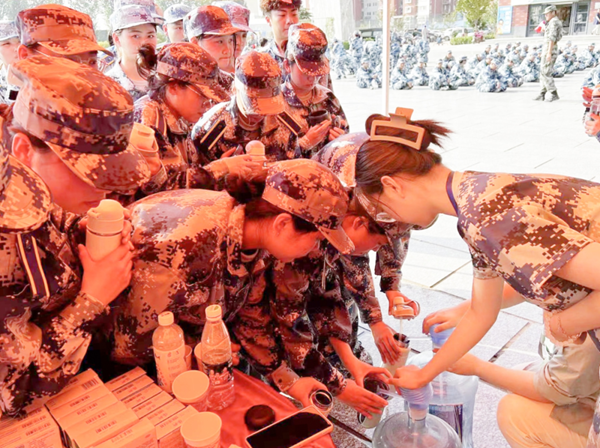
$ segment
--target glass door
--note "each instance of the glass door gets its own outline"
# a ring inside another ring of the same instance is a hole
[[[575,3],[574,8],[575,15],[574,19],[573,34],[586,34],[589,15],[590,4],[586,2],[580,3]]]
[[[534,31],[538,26],[544,19],[544,15],[543,12],[546,5],[535,4],[529,6],[529,19],[528,23],[527,36],[543,36],[543,32],[539,34]]]

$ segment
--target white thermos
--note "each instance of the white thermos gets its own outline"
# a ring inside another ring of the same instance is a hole
[[[245,151],[246,149],[246,154],[256,156],[260,156],[264,157],[265,155],[265,147],[264,145],[261,141],[255,140],[249,142],[246,146]]]
[[[145,158],[149,158],[158,157],[158,145],[156,141],[154,129],[139,123],[135,123],[130,137],[130,144],[134,146]]]
[[[93,260],[97,261],[102,259],[120,246],[121,242],[121,234],[124,224],[124,210],[119,202],[112,200],[102,200],[98,207],[90,209],[87,214],[88,220],[86,234],[86,246]]]

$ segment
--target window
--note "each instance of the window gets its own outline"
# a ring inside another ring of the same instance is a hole
[[[412,8],[411,6],[407,6],[405,10],[406,13],[410,13],[412,12]],[[408,4],[408,1],[407,2]]]
[[[405,0],[405,3],[410,3],[413,1],[411,0]]]

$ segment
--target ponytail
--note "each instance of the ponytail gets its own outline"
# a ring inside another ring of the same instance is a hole
[[[144,79],[150,82],[151,78],[156,74],[156,69],[158,62],[158,58],[155,47],[149,44],[145,44],[140,47],[138,51],[137,62],[137,70],[140,76]]]

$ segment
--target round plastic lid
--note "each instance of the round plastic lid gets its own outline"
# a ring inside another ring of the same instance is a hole
[[[106,199],[101,201],[98,206],[89,210],[87,214],[88,218],[87,227],[96,233],[103,234],[109,234],[121,232],[123,228],[124,210],[120,203],[114,200]]]
[[[184,404],[194,404],[203,398],[207,393],[209,389],[210,383],[208,376],[204,373],[196,370],[191,370],[182,373],[175,378],[172,385],[172,391],[176,398]]]
[[[257,140],[254,140],[249,142],[246,146],[246,153],[250,155],[263,156],[265,155],[265,147],[263,143],[262,142]]]
[[[438,347],[443,345],[448,339],[454,330],[453,328],[437,333],[434,331],[436,327],[437,329],[438,324],[436,324],[431,326],[430,331],[430,336],[434,345],[438,346]]]
[[[158,322],[160,326],[168,326],[173,324],[174,322],[174,316],[172,312],[167,311],[160,314],[159,314],[158,318]]]
[[[212,305],[206,308],[206,316],[207,320],[212,320],[210,321],[218,320],[222,318],[222,311],[220,306],[218,305]]]
[[[203,412],[187,418],[181,427],[181,434],[185,442],[190,446],[203,446],[200,444],[207,444],[215,442],[219,439],[222,425],[221,418],[216,414],[209,412]]]

